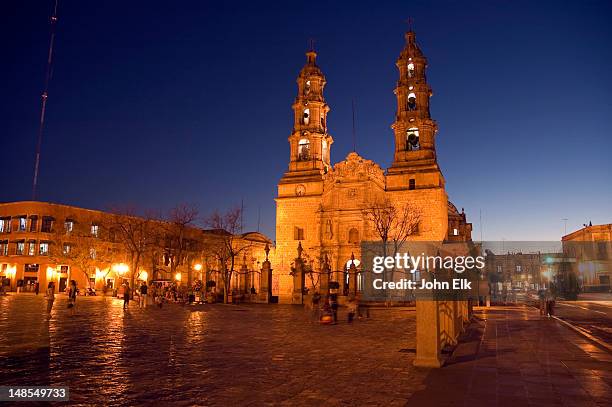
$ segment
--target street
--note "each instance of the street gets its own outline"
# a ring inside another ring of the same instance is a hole
[[[598,339],[608,344],[612,344],[612,296],[608,294],[581,294],[578,301],[556,301],[557,305],[555,311],[556,316],[586,331]]]

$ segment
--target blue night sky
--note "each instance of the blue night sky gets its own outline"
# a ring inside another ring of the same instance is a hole
[[[473,239],[480,239],[479,210],[483,218],[483,237],[488,240],[559,240],[563,232],[563,218],[568,218],[568,232],[591,220],[595,223],[612,223],[612,43],[612,4],[606,1],[403,2],[281,2],[277,3],[184,1],[68,1],[60,1],[54,72],[50,88],[40,176],[39,199],[99,209],[115,205],[136,205],[142,208],[163,209],[182,202],[198,204],[203,214],[237,205],[244,198],[246,229],[257,228],[257,208],[261,208],[261,231],[274,237],[276,184],[287,167],[296,75],[304,63],[308,37],[315,38],[319,64],[328,79],[325,95],[331,110],[327,123],[333,137],[332,160],[337,163],[352,149],[351,98],[356,100],[357,152],[387,168],[392,161],[395,100],[392,92],[397,76],[395,61],[404,44],[405,20],[412,15],[418,41],[429,60],[428,80],[434,91],[430,111],[438,123],[437,150],[450,198],[458,208],[464,207],[474,227]],[[48,43],[48,18],[52,5],[50,1],[14,1],[4,5],[5,18],[1,28],[4,56],[0,69],[0,132],[3,152],[0,202],[30,199],[39,107]]]

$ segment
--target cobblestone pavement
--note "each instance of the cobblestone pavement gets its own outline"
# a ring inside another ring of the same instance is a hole
[[[612,406],[612,355],[594,345],[589,341],[552,319],[539,316],[538,310],[525,306],[484,308],[476,311],[477,322],[472,324],[465,337],[443,369],[432,370],[425,380],[425,389],[414,393],[407,405],[464,406],[484,405],[496,406]]]
[[[59,296],[50,315],[46,314],[44,297],[23,294],[0,297],[0,385],[68,385],[71,389],[71,404],[92,405],[134,405],[139,404],[228,406],[261,405],[316,406],[326,405],[491,406],[612,406],[612,356],[554,320],[539,317],[537,310],[527,307],[495,307],[476,311],[476,320],[443,369],[420,369],[413,367],[415,318],[411,309],[374,309],[370,319],[347,324],[341,311],[339,326],[320,326],[301,307],[277,305],[209,305],[186,307],[175,305],[140,310],[134,304],[124,313],[121,301],[107,297],[79,298],[76,314],[69,313],[65,296]]]
[[[341,323],[334,326],[322,326],[312,321],[301,307],[277,305],[206,305],[187,307],[169,304],[160,309],[151,307],[140,311],[134,302],[127,312],[122,311],[122,301],[107,297],[79,297],[75,315],[69,314],[65,295],[57,297],[50,316],[46,316],[46,302],[42,296],[20,294],[0,298],[0,383],[7,385],[69,385],[72,403],[98,405],[131,405],[155,401],[168,405],[367,405],[404,405],[412,393],[420,389],[428,371],[413,368],[415,313],[409,309],[373,310],[370,319],[347,324],[341,311]]]

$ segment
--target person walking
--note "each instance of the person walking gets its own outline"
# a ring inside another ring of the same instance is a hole
[[[144,309],[147,305],[147,298],[148,288],[146,284],[147,283],[143,281],[141,286],[140,289],[140,308]]]
[[[35,284],[34,290],[36,295],[40,294],[39,293],[39,283],[38,280]]]
[[[330,305],[332,313],[333,319],[333,324],[337,324],[338,307],[338,303],[337,294],[331,294],[331,300]]]
[[[130,291],[129,282],[126,281],[123,286],[123,309],[125,310],[127,309],[129,305],[130,295]]]
[[[77,290],[76,281],[71,279],[68,292],[68,307],[70,310],[72,315],[75,311],[76,301]]]
[[[321,297],[320,293],[317,291],[313,294],[312,299],[312,307],[313,319],[314,317],[316,321],[319,321],[320,317],[320,303]]]
[[[49,282],[48,287],[46,291],[47,307],[47,313],[50,313],[52,309],[55,297],[54,293],[55,289],[54,282]]]
[[[353,321],[356,313],[356,304],[355,299],[351,298],[349,301],[348,308],[348,322],[350,325]]]

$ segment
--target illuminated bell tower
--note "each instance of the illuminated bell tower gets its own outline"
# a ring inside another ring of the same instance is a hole
[[[444,180],[437,163],[435,145],[435,137],[437,130],[437,123],[431,119],[429,105],[432,92],[426,80],[426,73],[427,61],[417,44],[414,31],[410,30],[405,34],[406,44],[396,63],[399,71],[399,78],[394,92],[397,99],[396,119],[392,126],[394,133],[395,143],[394,160],[388,171],[388,189],[393,190],[444,187]]]
[[[282,179],[307,176],[321,179],[322,174],[326,173],[330,166],[330,149],[333,139],[327,132],[327,115],[330,109],[324,100],[323,92],[326,81],[325,77],[316,63],[316,53],[312,49],[306,53],[307,61],[297,77],[298,93],[292,106],[294,117],[293,131],[288,140],[290,145],[290,157],[289,170]]]

